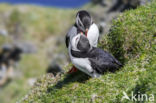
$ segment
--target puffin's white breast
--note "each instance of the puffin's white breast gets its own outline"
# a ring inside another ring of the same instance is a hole
[[[91,64],[88,58],[77,58],[72,56],[71,53],[71,46],[70,44],[68,50],[71,61],[74,66],[81,71],[92,77],[100,77],[100,74],[96,73],[97,72],[92,73],[90,72],[93,72],[93,67],[92,69]]]
[[[88,38],[90,43],[93,47],[97,47],[98,40],[99,36],[99,30],[96,24],[94,22],[90,27],[87,34],[87,38]]]
[[[88,59],[89,58],[77,58],[72,56],[71,53],[71,45],[70,43],[68,50],[69,55],[72,63],[76,68],[85,73],[91,76],[90,73],[91,72],[94,70],[92,68],[90,62]]]

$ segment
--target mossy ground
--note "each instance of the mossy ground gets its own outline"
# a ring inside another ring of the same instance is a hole
[[[110,32],[108,35],[105,35],[99,45],[99,47],[104,49],[110,52],[124,64],[123,68],[122,68],[114,73],[106,72],[102,77],[98,78],[90,78],[82,73],[70,74],[72,75],[65,74],[61,76],[58,76],[54,79],[53,76],[47,75],[40,78],[36,84],[28,94],[18,102],[31,103],[72,103],[70,102],[79,103],[87,103],[91,102],[100,103],[132,103],[133,101],[126,100],[120,101],[123,95],[123,91],[127,93],[131,97],[131,92],[143,94],[148,94],[148,95],[152,94],[156,96],[156,52],[155,54],[156,48],[156,38],[155,40],[156,34],[156,17],[155,13],[156,9],[156,2],[152,2],[152,3],[134,10],[131,10],[126,12],[117,18],[114,22]],[[143,99],[145,103],[150,102]],[[70,66],[65,69],[69,69]]]

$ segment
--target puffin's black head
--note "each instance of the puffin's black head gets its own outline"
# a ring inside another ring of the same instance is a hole
[[[76,51],[87,52],[90,50],[91,46],[88,39],[85,35],[79,34],[73,38],[72,43],[72,50]]]
[[[92,23],[92,20],[90,15],[87,11],[83,10],[82,10],[78,12],[76,16],[76,24],[81,31],[85,33],[87,31],[88,31],[89,28]]]

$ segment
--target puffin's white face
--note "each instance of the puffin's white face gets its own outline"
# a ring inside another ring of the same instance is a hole
[[[72,50],[79,51],[81,51],[77,49],[77,46],[80,39],[81,34],[79,34],[74,37],[73,38],[71,42]]]

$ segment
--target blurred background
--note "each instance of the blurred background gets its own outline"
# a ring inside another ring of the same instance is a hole
[[[28,91],[33,85],[37,78],[47,73],[53,73],[55,76],[58,72],[63,73],[67,72],[63,68],[69,64],[70,62],[65,45],[65,36],[69,29],[74,24],[75,18],[76,13],[80,10],[86,10],[90,12],[94,22],[98,25],[100,32],[100,36],[108,33],[111,26],[113,20],[119,15],[123,12],[130,9],[134,9],[141,5],[144,5],[151,0],[0,0],[0,103],[14,103],[27,93]]]

